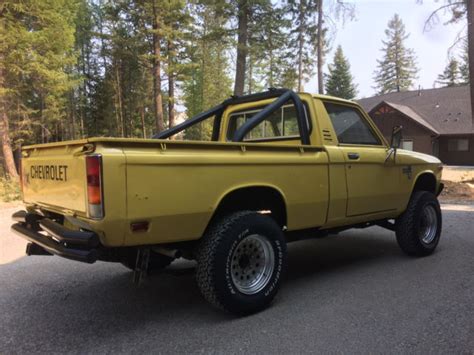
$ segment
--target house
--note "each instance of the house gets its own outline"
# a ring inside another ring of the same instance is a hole
[[[403,135],[402,148],[421,152],[437,156],[447,165],[474,165],[474,128],[471,110],[469,85],[392,93],[362,99],[358,101],[369,114],[389,142],[393,126],[401,125],[403,129]]]

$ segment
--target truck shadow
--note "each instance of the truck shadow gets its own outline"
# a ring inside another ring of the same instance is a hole
[[[244,322],[248,318],[261,319],[265,316],[275,317],[278,312],[272,307],[265,312],[243,319],[238,319],[212,308],[203,300],[195,283],[193,269],[172,267],[171,271],[148,277],[139,288],[132,284],[132,274],[120,265],[101,263],[92,266],[49,257],[24,258],[0,269],[0,281],[3,285],[0,303],[0,326],[7,331],[1,336],[16,343],[22,335],[28,334],[29,341],[16,350],[20,352],[35,349],[26,347],[49,338],[68,346],[75,346],[77,351],[94,349],[94,344],[109,336],[119,340],[121,334],[129,334],[144,328],[148,323],[159,329],[166,329],[168,336],[182,334],[182,327],[189,330],[192,324],[212,327],[229,322]],[[364,231],[350,231],[318,240],[308,240],[290,244],[288,269],[277,304],[277,308],[287,307],[293,302],[298,302],[297,293],[299,288],[318,290],[318,281],[355,273],[362,268],[372,269],[375,265],[406,262],[406,257],[402,255],[396,243],[393,233],[376,228],[369,235]]]
[[[372,263],[381,263],[392,262],[396,259],[405,259],[396,242],[395,234],[378,227],[372,228],[377,231],[376,235],[372,232],[370,238],[367,234],[366,230],[354,230],[346,231],[337,235],[333,235],[320,239],[303,241],[289,244],[289,251],[288,270],[286,279],[286,283],[290,284],[301,278],[305,278],[309,277],[313,279],[324,278],[330,276],[332,277],[334,273],[347,269],[354,271],[358,268],[368,267]]]

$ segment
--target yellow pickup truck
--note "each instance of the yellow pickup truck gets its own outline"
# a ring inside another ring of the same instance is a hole
[[[97,260],[123,263],[140,277],[143,272],[163,268],[179,257],[196,260],[196,279],[203,296],[214,305],[235,314],[249,314],[267,307],[276,294],[286,267],[287,242],[313,236],[320,236],[350,228],[379,225],[394,231],[400,248],[409,255],[422,256],[432,253],[438,244],[441,231],[441,214],[437,196],[443,187],[440,181],[442,165],[438,158],[398,148],[402,131],[396,127],[389,145],[365,112],[356,103],[332,97],[299,93],[284,89],[273,89],[262,93],[230,98],[217,106],[149,139],[94,138],[28,146],[22,150],[21,178],[25,211],[15,212],[12,229],[30,242],[27,248],[27,255],[55,255],[92,264]],[[206,120],[213,120],[211,141],[192,141],[172,140],[174,136]]]

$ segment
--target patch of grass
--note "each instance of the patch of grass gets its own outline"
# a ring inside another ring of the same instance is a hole
[[[0,199],[4,202],[9,202],[19,200],[21,199],[21,191],[19,182],[15,179],[0,178]]]

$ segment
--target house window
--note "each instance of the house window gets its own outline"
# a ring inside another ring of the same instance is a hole
[[[401,148],[407,150],[413,151],[413,140],[402,140],[401,144]]]
[[[469,140],[467,139],[448,139],[448,151],[450,152],[454,152],[469,151]]]

